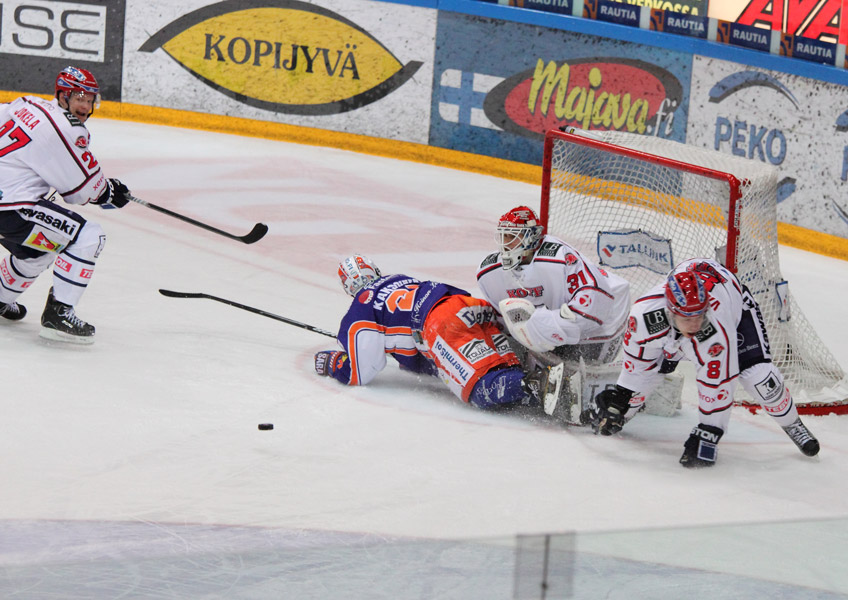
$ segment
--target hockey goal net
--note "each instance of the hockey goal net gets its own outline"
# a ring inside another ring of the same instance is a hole
[[[773,358],[782,371],[800,412],[808,414],[848,413],[848,383],[844,372],[794,301],[780,272],[776,220],[777,172],[771,166],[664,139],[619,132],[584,131],[572,129],[567,132],[553,130],[546,135],[543,170],[541,218],[550,233],[565,240],[606,268],[611,268],[631,282],[631,296],[634,300],[662,281],[674,265],[688,258],[703,257],[720,259],[751,290],[760,305],[769,336]],[[739,404],[756,406],[739,385],[737,396]]]

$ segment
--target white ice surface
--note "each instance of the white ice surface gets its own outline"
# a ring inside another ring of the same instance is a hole
[[[21,589],[25,576],[10,566],[50,564],[70,557],[132,559],[133,531],[145,527],[137,542],[153,553],[148,531],[158,529],[186,553],[216,554],[221,538],[195,531],[259,531],[316,546],[388,538],[452,541],[555,532],[585,533],[845,518],[848,508],[848,416],[807,417],[807,423],[823,444],[818,458],[804,458],[769,417],[736,409],[713,470],[688,471],[677,464],[682,444],[697,419],[692,387],[687,385],[683,413],[673,418],[638,416],[619,437],[601,438],[584,429],[561,430],[502,416],[487,415],[459,403],[437,380],[423,380],[390,366],[367,388],[347,388],[312,372],[312,353],[336,345],[332,339],[211,301],[162,297],[157,289],[211,293],[334,332],[349,302],[334,273],[339,259],[355,251],[372,256],[383,270],[448,281],[476,293],[474,267],[492,249],[495,218],[517,203],[539,207],[539,186],[338,150],[93,118],[92,145],[108,175],[119,177],[141,198],[241,235],[259,220],[271,227],[266,239],[247,247],[133,204],[117,212],[84,206],[79,212],[103,225],[109,240],[77,313],[97,326],[96,344],[85,348],[40,340],[38,320],[52,277],[46,272],[21,299],[31,312],[21,323],[0,322],[3,356],[0,440],[0,590],[6,598],[60,598]],[[848,263],[781,246],[781,266],[799,305],[842,365],[848,365],[844,308],[848,290]],[[621,557],[645,552],[660,565],[673,564],[680,550],[625,544]],[[813,548],[818,557],[845,557],[848,537],[836,535]],[[811,588],[847,592],[848,582],[833,575],[801,582]],[[124,593],[117,574],[111,597],[202,597],[198,594]],[[767,536],[759,539],[768,565],[783,560]],[[227,549],[258,548],[255,537],[243,545],[228,538]],[[39,580],[45,591],[63,571]],[[327,597],[384,597],[351,592]],[[455,597],[422,591],[408,597]],[[758,551],[744,553],[758,571]],[[231,593],[219,597],[283,597]],[[272,431],[256,430],[265,421],[275,424]],[[326,597],[299,591],[292,598]],[[173,531],[195,527],[191,537]]]

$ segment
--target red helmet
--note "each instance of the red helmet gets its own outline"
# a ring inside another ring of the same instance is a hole
[[[536,213],[527,206],[520,206],[512,209],[500,217],[496,232],[496,241],[499,246],[503,269],[510,270],[519,266],[524,259],[532,256],[541,244],[544,234],[544,227],[540,224]]]
[[[63,92],[82,92],[89,93],[94,95],[94,107],[98,109],[100,102],[100,97],[99,86],[94,76],[90,71],[72,66],[68,66],[61,71],[57,77],[55,85],[55,92],[56,96]]]
[[[355,254],[341,261],[339,265],[338,274],[341,282],[346,293],[351,296],[355,296],[360,290],[381,277],[381,272],[374,262],[362,255]]]
[[[694,271],[685,271],[669,275],[665,287],[666,306],[671,312],[682,317],[690,317],[705,314],[709,304],[709,295],[701,278]]]

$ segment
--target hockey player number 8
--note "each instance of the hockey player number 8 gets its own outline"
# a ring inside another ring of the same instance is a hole
[[[5,123],[0,131],[0,138],[8,137],[12,139],[11,143],[4,146],[0,147],[0,157],[4,156],[25,145],[31,141],[31,138],[19,127],[12,129],[16,123],[12,120],[10,120]]]

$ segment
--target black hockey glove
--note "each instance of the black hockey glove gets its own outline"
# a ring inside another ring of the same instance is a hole
[[[595,398],[596,409],[591,421],[594,432],[605,436],[612,435],[619,432],[624,424],[624,418],[629,406],[629,401],[634,392],[616,384],[615,388],[602,390]]]
[[[332,376],[334,372],[343,366],[348,357],[347,353],[342,351],[330,351],[320,351],[314,355],[314,367],[316,372],[322,376]]]
[[[712,466],[715,464],[717,453],[717,445],[723,434],[723,430],[714,426],[699,424],[692,430],[688,439],[684,444],[684,452],[680,459],[680,464],[688,468],[699,468]]]
[[[121,208],[130,202],[132,195],[126,185],[117,179],[107,179],[107,183],[109,187],[109,194],[104,193],[96,200],[93,203],[104,209]]]

